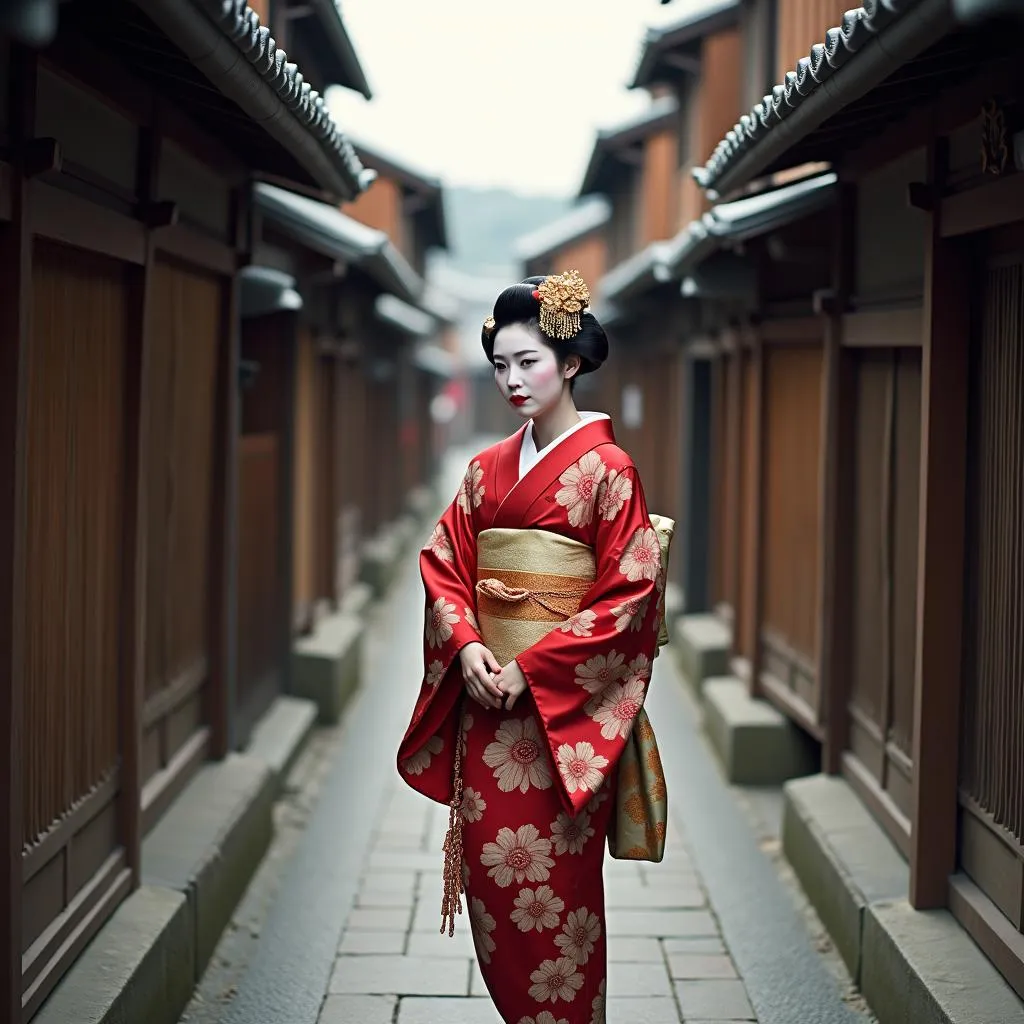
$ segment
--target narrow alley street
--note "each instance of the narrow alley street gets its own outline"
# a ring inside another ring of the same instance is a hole
[[[410,555],[389,597],[371,614],[364,687],[341,727],[320,732],[296,767],[279,809],[277,839],[234,917],[181,1024],[490,1024],[497,1021],[476,968],[466,916],[459,919],[454,940],[439,934],[441,845],[448,814],[404,786],[394,770],[394,754],[420,673],[421,590],[414,556]],[[657,662],[648,709],[658,731],[669,786],[671,830],[665,861],[658,865],[606,861],[609,944],[608,1020],[617,1024],[666,1024],[670,1022],[759,1021],[763,1024],[850,1024],[871,1019],[849,997],[849,982],[815,922],[773,861],[781,802],[776,793],[731,791],[722,781],[699,727],[698,714],[669,650]],[[451,455],[441,491],[454,494],[468,452]]]

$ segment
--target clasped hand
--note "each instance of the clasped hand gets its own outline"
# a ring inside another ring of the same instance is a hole
[[[511,710],[519,696],[527,690],[527,681],[517,662],[513,660],[502,669],[491,652],[483,643],[471,642],[462,648],[459,655],[465,687],[471,698],[484,707],[500,708],[504,701],[506,710]]]

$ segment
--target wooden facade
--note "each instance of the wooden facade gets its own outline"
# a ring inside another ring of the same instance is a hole
[[[811,165],[828,160],[839,179],[829,209],[723,237],[718,248],[733,249],[756,275],[754,294],[702,299],[702,327],[686,340],[711,360],[707,429],[712,457],[706,500],[713,524],[706,579],[711,602],[732,626],[734,666],[756,697],[769,701],[819,745],[822,771],[843,776],[910,864],[909,900],[916,909],[949,908],[1015,989],[1024,998],[1024,749],[1020,531],[1024,299],[1024,176],[1001,150],[1024,107],[1019,75],[1010,71],[1017,26],[981,26],[953,30],[901,73],[909,93],[885,82],[802,139],[764,164],[763,188],[815,172]],[[776,81],[841,19],[843,7],[804,0],[743,4],[740,45],[745,53],[771,54]],[[960,75],[952,53],[985,53],[984,67]],[[741,82],[745,110],[760,94]]]
[[[308,550],[297,573],[291,555],[307,538],[295,525],[291,495],[312,485],[308,463],[295,464],[295,398],[310,351],[293,312],[243,319],[239,270],[251,260],[252,175],[265,172],[347,199],[358,190],[355,164],[326,149],[307,166],[228,97],[235,83],[209,80],[176,50],[174,18],[207,17],[187,4],[159,25],[131,4],[116,3],[99,29],[87,5],[74,0],[61,6],[61,26],[53,45],[35,52],[3,39],[0,54],[6,83],[0,113],[0,258],[4,267],[0,321],[0,475],[6,482],[0,515],[0,637],[5,683],[0,689],[0,733],[5,751],[0,796],[5,832],[0,887],[0,1019],[27,1022],[142,876],[142,841],[203,763],[242,746],[271,696],[285,689],[295,596],[323,585],[304,576],[315,563]],[[280,104],[282,131],[306,131],[298,104],[288,110],[241,57],[234,72],[262,102]],[[174,54],[172,83],[156,55]]]

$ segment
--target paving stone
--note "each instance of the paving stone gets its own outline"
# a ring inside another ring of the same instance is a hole
[[[398,999],[394,996],[363,996],[329,995],[325,1001],[316,1024],[392,1024]]]
[[[680,1018],[675,1000],[671,998],[661,997],[652,998],[634,997],[617,997],[613,995],[608,998],[607,1020],[616,1024],[676,1024],[680,1024]]]
[[[704,894],[697,886],[669,885],[636,888],[611,885],[606,890],[606,908],[638,909],[689,909],[703,907],[707,903]]]
[[[401,908],[406,909],[411,913],[416,901],[414,893],[400,890],[361,890],[356,899],[356,906],[363,908]]]
[[[710,913],[703,910],[632,910],[612,909],[607,912],[607,929],[609,935],[649,937],[713,937],[719,933]]]
[[[373,870],[363,875],[360,886],[361,890],[390,891],[414,893],[416,889],[417,877],[416,872],[398,870],[392,871],[379,871]]]
[[[374,841],[373,846],[375,853],[381,851],[421,851],[423,847],[423,837],[421,832],[410,832],[408,833],[391,833],[379,835]]]
[[[468,924],[462,922],[457,924],[454,936],[439,933],[439,925],[432,933],[424,932],[413,932],[409,935],[407,951],[409,956],[419,956],[470,959],[475,958],[475,950]]]
[[[718,954],[685,954],[678,953],[669,955],[669,969],[673,978],[690,980],[731,979],[738,978],[735,966],[729,956]]]
[[[401,1000],[397,1020],[399,1024],[502,1024],[502,1020],[489,1001],[477,999],[440,999],[406,998]]]
[[[754,1016],[743,982],[736,980],[706,980],[700,981],[676,982],[677,993],[685,1018],[715,1020],[753,1020]]]
[[[651,964],[611,962],[608,966],[608,992],[623,996],[642,997],[672,997],[673,993],[670,977],[664,964]]]
[[[664,964],[664,953],[660,943],[656,938],[610,936],[608,940],[608,962],[636,963],[653,963]]]
[[[404,932],[408,931],[412,914],[412,908],[374,908],[358,907],[350,912],[346,925],[346,931],[371,931]]]
[[[468,993],[469,961],[455,959],[399,956],[342,956],[337,959],[328,992],[347,994],[404,994],[430,996],[464,996]]]
[[[338,953],[344,955],[397,955],[405,953],[406,934],[400,931],[347,931],[344,935],[339,946]]]
[[[375,871],[395,869],[400,871],[405,870],[412,872],[423,870],[427,871],[439,867],[441,855],[440,851],[399,851],[383,850],[373,854],[372,861]]]
[[[666,938],[663,942],[664,948],[671,958],[672,954],[722,954],[726,952],[723,941],[718,937],[704,937],[700,938]]]

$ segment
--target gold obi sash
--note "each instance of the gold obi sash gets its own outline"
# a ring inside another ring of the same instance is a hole
[[[593,550],[586,545],[552,532],[532,529],[493,528],[478,534],[476,595],[478,620],[483,641],[501,665],[506,665],[579,610],[580,602],[596,580],[596,562]]]
[[[493,528],[478,534],[476,595],[478,623],[484,643],[503,667],[579,610],[581,601],[596,580],[596,559],[591,547],[552,532],[533,529]],[[663,771],[654,733],[645,710],[640,709],[621,757],[614,815],[608,834],[609,852],[618,859],[661,861],[663,856],[667,819],[667,795]],[[662,568],[666,569],[674,522],[662,517],[650,516],[661,546]],[[659,628],[658,647],[667,640],[662,595],[658,605],[662,620]]]

